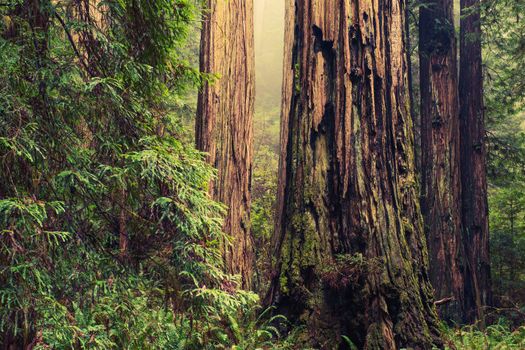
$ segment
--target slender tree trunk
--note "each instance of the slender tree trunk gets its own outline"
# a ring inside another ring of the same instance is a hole
[[[416,114],[415,107],[413,83],[413,67],[411,53],[411,44],[410,40],[411,36],[410,25],[410,0],[406,0],[405,17],[405,39],[407,67],[408,81],[409,82],[408,86],[410,105],[410,114],[413,119],[413,123],[414,133],[416,136],[416,126],[418,122]],[[419,166],[418,153],[416,148],[415,156],[416,172],[420,168]],[[415,144],[418,142],[415,138]]]
[[[241,275],[243,287],[250,288],[253,262],[253,248],[250,230],[251,175],[252,171],[254,92],[254,49],[253,26],[253,0],[208,0],[204,18],[201,40],[201,72],[219,74],[216,83],[207,83],[199,95],[196,129],[196,142],[198,149],[208,153],[208,161],[218,169],[217,179],[210,185],[210,190],[214,198],[228,206],[228,211],[224,225],[224,231],[232,237],[231,245],[224,241],[223,248],[225,268],[227,272]]]
[[[483,307],[491,304],[491,288],[487,191],[485,130],[484,121],[483,90],[481,39],[480,4],[479,0],[461,0],[460,59],[461,141],[461,162],[462,186],[463,242],[466,253],[465,280],[465,310],[468,321],[479,320],[484,324]]]
[[[336,349],[344,334],[360,349],[390,349],[409,347],[427,349],[438,334],[430,284],[428,280],[426,247],[418,202],[414,163],[412,119],[410,113],[405,37],[405,1],[335,0],[288,0],[281,137],[281,157],[275,242],[276,266],[268,298],[293,320],[305,323],[308,343],[316,348]]]
[[[117,195],[118,199],[117,203],[119,208],[118,228],[119,232],[119,246],[120,258],[124,261],[129,258],[128,255],[129,239],[127,227],[126,202],[126,190],[124,186],[120,191],[119,195]]]
[[[418,32],[417,34],[418,17],[412,12],[411,7],[420,0],[407,0],[405,14],[406,44],[408,71],[410,102],[410,109],[413,120],[414,142],[415,154],[414,152],[416,174],[420,183],[421,171],[421,129],[420,124],[421,120],[419,112],[419,60],[412,56],[417,52],[412,45],[412,42],[416,42],[415,48],[417,49]],[[411,26],[416,28],[416,32],[412,31]]]
[[[462,309],[464,286],[462,271],[463,250],[461,240],[461,197],[459,121],[459,107],[457,77],[457,53],[453,17],[453,0],[426,0],[420,10],[419,36],[420,46],[421,135],[422,159],[422,208],[430,255],[430,277],[435,290],[435,299],[454,298],[454,300],[439,307],[440,314],[445,320],[462,321],[463,315]]]

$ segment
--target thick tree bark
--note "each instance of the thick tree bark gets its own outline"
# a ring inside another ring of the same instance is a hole
[[[421,200],[430,257],[430,276],[437,300],[453,296],[454,300],[439,307],[440,314],[445,320],[461,321],[463,317],[462,307],[464,288],[462,269],[463,250],[461,240],[461,185],[460,171],[459,108],[457,77],[457,53],[453,17],[453,0],[426,0],[420,10],[420,90],[421,94],[422,200]]]
[[[390,349],[410,347],[427,349],[438,334],[432,300],[432,293],[427,274],[427,254],[418,201],[414,164],[412,120],[410,114],[405,38],[405,1],[335,0],[288,0],[281,137],[281,157],[275,242],[276,267],[268,297],[285,314],[292,319],[306,324],[307,340],[314,348],[337,349],[342,335],[348,336],[357,347],[368,349]]]
[[[232,244],[223,243],[224,263],[227,272],[241,275],[243,287],[250,288],[253,260],[253,247],[250,232],[250,201],[253,143],[254,77],[253,0],[208,0],[205,12],[201,40],[201,72],[218,74],[218,80],[212,84],[206,83],[199,96],[196,126],[196,142],[198,149],[208,153],[208,161],[219,170],[217,178],[209,187],[214,198],[228,206],[228,211],[224,225],[224,231],[232,237]]]
[[[485,128],[484,123],[483,90],[481,40],[480,5],[479,0],[461,0],[461,7],[462,13],[460,35],[460,90],[461,112],[460,124],[461,128],[461,162],[463,231],[463,242],[466,254],[465,279],[465,309],[467,321],[479,320],[484,322],[483,307],[491,304],[491,289],[487,192]]]

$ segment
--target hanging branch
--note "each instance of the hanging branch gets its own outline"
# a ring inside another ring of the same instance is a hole
[[[84,60],[77,47],[71,34],[68,29],[66,24],[62,18],[60,17],[56,11],[54,11],[54,15],[55,17],[59,22],[63,28],[74,51],[80,62],[85,69],[88,74],[93,78],[94,76],[91,72],[88,65],[87,64]]]

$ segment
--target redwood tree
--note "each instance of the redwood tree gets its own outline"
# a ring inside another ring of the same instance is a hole
[[[304,323],[308,343],[317,348],[335,348],[344,334],[360,349],[391,349],[403,347],[428,348],[437,338],[436,319],[427,272],[427,254],[420,213],[414,165],[413,132],[410,110],[405,39],[405,1],[333,0],[325,1],[303,0],[288,0],[281,138],[281,152],[275,244],[275,271],[268,297],[292,320]]]
[[[460,171],[459,108],[457,77],[457,52],[454,29],[453,14],[453,0],[425,0],[420,9],[419,29],[421,114],[421,168],[422,196],[421,200],[430,257],[430,275],[436,299],[447,300],[439,309],[441,316],[448,320],[461,321],[463,316],[462,308],[464,288],[462,269],[461,212],[461,184]]]
[[[489,236],[486,167],[486,151],[484,117],[480,11],[480,0],[461,0],[460,55],[460,86],[461,115],[460,119],[461,131],[461,156],[462,202],[463,228],[464,232],[463,239],[466,254],[465,277],[465,309],[467,320],[472,321],[477,318],[483,322],[483,307],[491,304]]]
[[[198,149],[208,153],[208,161],[218,169],[217,179],[209,187],[214,198],[227,206],[228,210],[223,229],[233,238],[231,243],[223,242],[224,261],[227,272],[241,275],[243,287],[249,287],[251,283],[253,252],[252,240],[250,234],[250,187],[252,167],[253,129],[252,123],[254,108],[254,49],[253,26],[253,0],[208,0],[204,15],[203,27],[201,37],[200,65],[203,72],[217,74],[216,82],[206,83],[199,95],[196,125],[196,142]]]

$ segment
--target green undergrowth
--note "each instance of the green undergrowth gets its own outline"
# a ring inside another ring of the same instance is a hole
[[[280,333],[271,324],[278,319],[260,311],[254,294],[238,291],[234,294],[226,295],[220,291],[203,288],[191,290],[194,299],[186,299],[193,304],[185,309],[178,305],[168,289],[156,278],[148,277],[139,269],[133,272],[110,259],[89,251],[74,242],[69,242],[54,251],[53,270],[46,270],[36,265],[37,261],[28,261],[10,267],[9,277],[17,280],[16,284],[8,280],[8,285],[0,290],[3,309],[0,313],[2,331],[10,330],[13,335],[20,336],[37,349],[231,349],[286,348],[274,344]]]
[[[491,325],[482,330],[475,326],[468,326],[460,328],[450,328],[446,326],[442,327],[446,346],[445,349],[450,350],[456,349],[461,350],[520,350],[525,349],[525,325],[518,327],[510,327],[504,320],[500,320],[497,324]]]
[[[200,73],[188,58],[187,45],[201,15],[199,0],[138,0],[100,1],[88,9],[78,1],[30,1],[8,0],[0,6],[0,193],[0,349],[239,349],[278,348],[279,334],[272,324],[280,319],[261,312],[257,294],[239,289],[239,278],[224,273],[220,246],[231,239],[222,230],[224,207],[210,198],[207,186],[217,173],[205,160],[205,155],[194,148],[183,121],[194,117],[186,98],[211,77]]]

